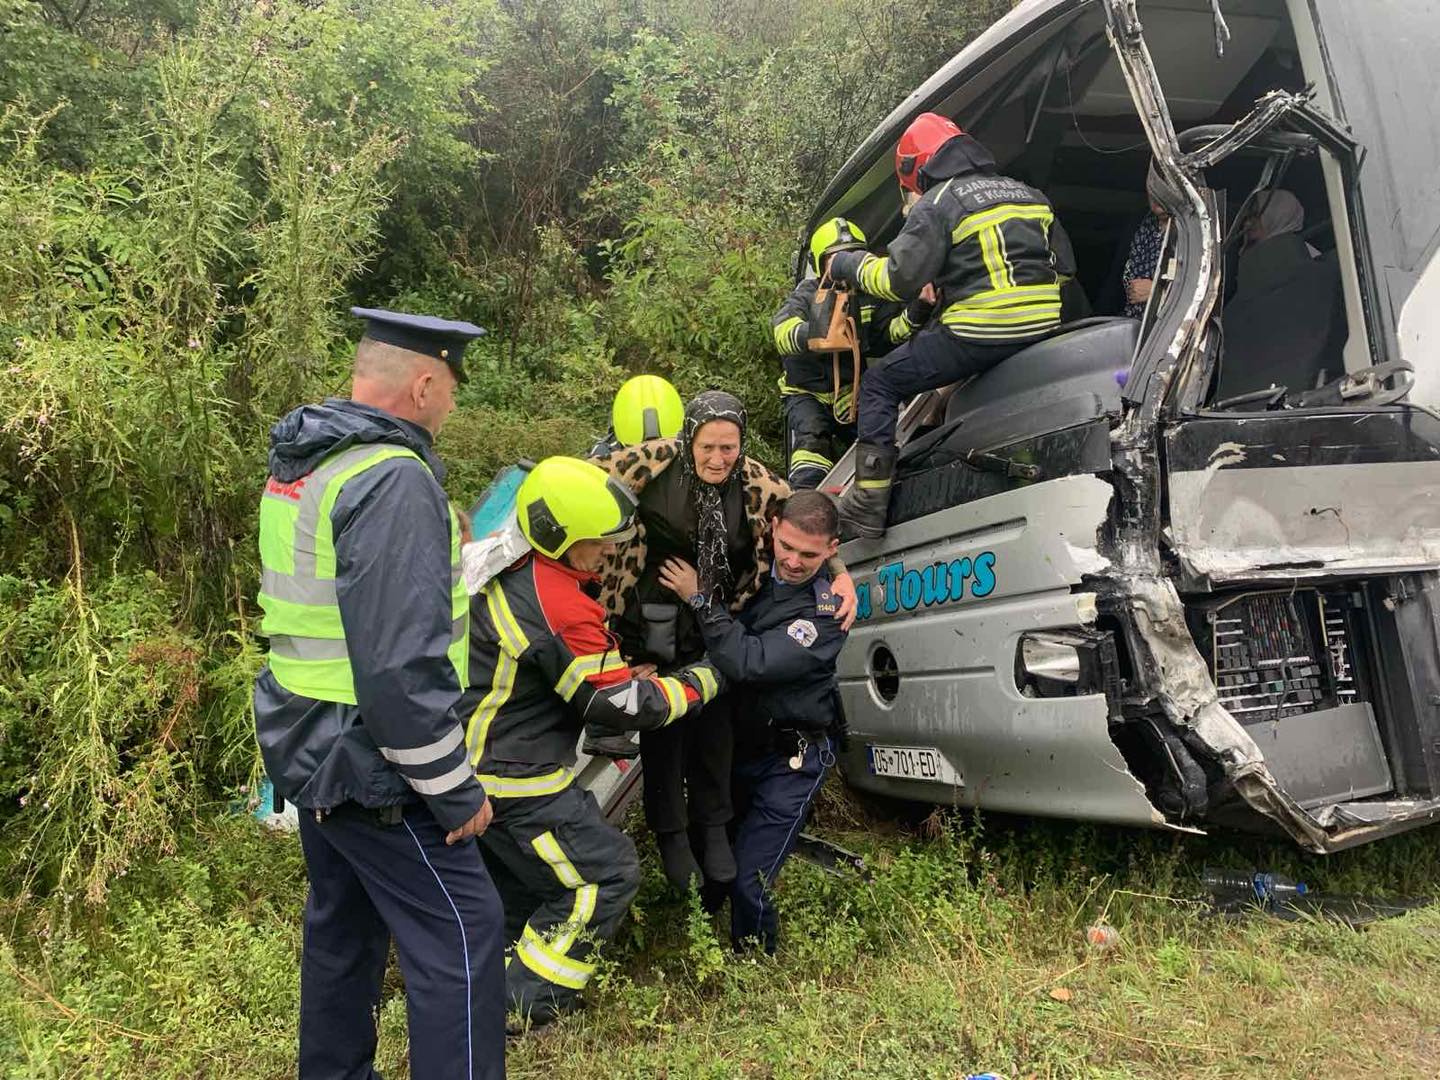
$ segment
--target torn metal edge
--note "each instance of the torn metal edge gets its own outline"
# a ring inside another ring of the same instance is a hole
[[[1135,0],[1104,0],[1109,40],[1136,105],[1162,179],[1183,202],[1191,232],[1181,227],[1176,236],[1176,280],[1164,298],[1150,338],[1138,351],[1131,383],[1137,389],[1112,437],[1118,502],[1111,555],[1115,601],[1131,614],[1144,655],[1137,657],[1136,676],[1176,728],[1189,731],[1214,754],[1237,793],[1254,809],[1277,823],[1301,848],[1328,853],[1403,825],[1393,820],[1332,835],[1279,787],[1255,741],[1219,702],[1217,689],[1189,631],[1178,592],[1160,565],[1160,501],[1159,420],[1177,373],[1204,361],[1209,325],[1220,287],[1217,259],[1220,240],[1218,216],[1194,160],[1188,160],[1181,150],[1144,36]]]

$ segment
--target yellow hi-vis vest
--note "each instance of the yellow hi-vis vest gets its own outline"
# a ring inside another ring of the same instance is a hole
[[[262,580],[258,599],[264,612],[260,632],[269,638],[268,666],[276,681],[289,692],[322,701],[358,704],[336,589],[336,558],[330,514],[346,482],[373,466],[399,456],[424,461],[410,449],[387,444],[365,444],[328,456],[310,473],[288,484],[270,477],[260,503],[259,528]],[[452,507],[450,511],[452,628],[448,651],[462,689],[468,685],[469,600],[461,571],[459,526]]]

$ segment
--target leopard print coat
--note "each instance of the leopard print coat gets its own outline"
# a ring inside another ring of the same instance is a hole
[[[772,470],[755,459],[746,457],[740,465],[746,523],[754,542],[755,569],[738,582],[731,610],[738,611],[757,590],[770,568],[771,554],[767,538],[770,519],[778,514],[781,505],[791,492],[788,483]],[[620,448],[591,460],[638,495],[648,483],[679,459],[680,439],[672,438],[655,440]],[[600,571],[602,581],[600,601],[613,617],[624,612],[626,596],[638,582],[646,566],[647,547],[644,526],[637,522],[637,533],[619,545],[615,554],[607,558]]]

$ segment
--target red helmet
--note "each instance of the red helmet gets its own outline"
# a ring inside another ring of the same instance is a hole
[[[918,178],[919,171],[945,142],[956,136],[964,134],[963,130],[952,121],[938,114],[926,112],[920,115],[910,124],[902,135],[897,146],[895,166],[897,177],[902,188],[919,193]]]

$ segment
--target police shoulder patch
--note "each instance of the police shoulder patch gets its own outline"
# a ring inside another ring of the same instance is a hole
[[[815,602],[817,614],[824,615],[834,615],[838,609],[838,601],[830,590],[828,583],[816,577],[814,587]]]
[[[806,619],[797,619],[791,623],[787,629],[787,634],[801,646],[808,648],[815,642],[818,636],[818,632],[813,622]]]

